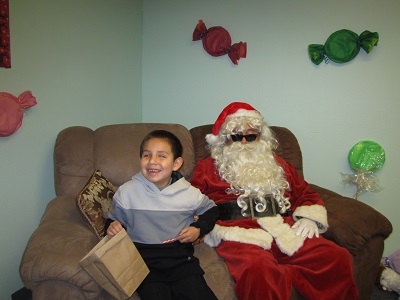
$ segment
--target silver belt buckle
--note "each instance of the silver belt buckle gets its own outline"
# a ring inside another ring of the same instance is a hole
[[[258,219],[263,217],[267,217],[276,216],[277,214],[277,204],[275,200],[272,196],[273,195],[268,195],[263,198],[266,201],[264,201],[258,197],[252,196],[249,197],[250,210],[251,218],[254,219]]]

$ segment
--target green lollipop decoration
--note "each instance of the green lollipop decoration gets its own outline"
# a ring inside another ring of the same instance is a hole
[[[324,59],[326,64],[330,61],[337,63],[345,63],[354,59],[362,47],[368,54],[378,44],[379,38],[379,34],[376,32],[364,31],[359,35],[348,29],[342,29],[337,31],[336,31],[329,36],[324,45],[320,44],[310,44],[308,47],[308,53],[311,60],[315,65],[319,65]]]
[[[342,177],[342,182],[346,184],[352,184],[356,185],[357,189],[355,196],[357,200],[358,195],[368,191],[377,192],[381,191],[382,189],[379,184],[379,178],[374,174],[381,169],[385,162],[385,151],[378,143],[368,140],[364,140],[354,145],[349,152],[348,157],[349,164],[354,173],[355,174],[345,174],[341,173]]]

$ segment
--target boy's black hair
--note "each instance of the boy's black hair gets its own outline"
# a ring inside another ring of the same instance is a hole
[[[177,136],[170,132],[165,130],[154,130],[145,136],[140,146],[140,157],[142,157],[144,144],[149,140],[153,138],[158,138],[166,140],[171,147],[172,152],[174,157],[174,160],[178,158],[178,157],[182,157],[183,149],[183,147],[180,141],[177,137]]]

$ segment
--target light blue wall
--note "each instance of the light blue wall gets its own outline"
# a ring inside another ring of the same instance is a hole
[[[10,138],[0,138],[0,187],[1,191],[0,230],[1,246],[0,299],[8,299],[12,293],[21,287],[18,270],[21,255],[31,234],[36,227],[47,203],[54,196],[52,154],[55,136],[66,126],[83,125],[94,128],[109,123],[138,122],[145,121],[181,123],[188,127],[214,122],[221,109],[230,102],[236,100],[249,102],[262,112],[270,124],[289,127],[296,135],[303,149],[305,176],[307,180],[351,197],[355,191],[354,186],[342,187],[340,172],[350,173],[346,157],[351,147],[360,140],[369,139],[379,142],[386,150],[387,162],[378,175],[384,188],[383,192],[363,194],[359,199],[375,208],[388,217],[394,226],[394,232],[387,242],[385,252],[389,254],[399,248],[397,182],[400,159],[396,156],[400,147],[398,135],[400,102],[398,94],[400,62],[397,57],[400,41],[398,36],[400,4],[397,0],[373,1],[346,1],[326,2],[313,0],[293,1],[238,0],[170,1],[146,0],[143,4],[143,33],[142,28],[142,0],[87,0],[83,1],[19,0],[10,2],[12,69],[0,69],[0,90],[17,95],[25,90],[32,90],[39,103],[25,114],[22,128]],[[378,31],[381,38],[379,45],[368,55],[361,51],[354,61],[345,65],[312,65],[307,56],[308,43],[323,43],[333,31],[345,27],[359,33],[365,30]],[[198,19],[203,19],[207,27],[220,25],[228,29],[234,42],[248,42],[248,56],[235,67],[227,57],[213,58],[206,54],[200,42],[191,42],[191,36]]]
[[[76,0],[64,1],[42,0],[10,0],[10,16],[12,69],[0,69],[0,91],[8,92],[17,96],[25,90],[31,90],[38,103],[25,114],[21,129],[8,138],[0,138],[0,189],[1,193],[0,226],[1,253],[0,258],[0,299],[10,299],[10,295],[23,286],[18,271],[21,256],[29,237],[37,226],[46,205],[54,196],[52,155],[54,143],[57,133],[63,128],[74,125],[82,125],[94,128],[107,124],[141,121],[141,44],[142,22],[142,1],[124,0],[115,1],[101,0]]]
[[[342,186],[340,172],[352,174],[347,163],[348,152],[355,143],[367,139],[379,142],[386,151],[386,163],[378,174],[384,190],[378,193],[368,193],[360,196],[359,200],[370,205],[389,218],[394,227],[394,232],[387,241],[385,253],[389,254],[400,248],[400,220],[398,216],[400,207],[398,185],[400,162],[399,153],[400,149],[399,126],[400,98],[398,94],[400,83],[399,37],[400,19],[400,2],[396,0],[374,1],[370,0],[334,1],[304,0],[300,1],[288,0],[279,1],[259,0],[241,1],[237,0],[169,1],[146,0],[143,4],[144,11],[143,38],[143,121],[149,121],[181,123],[188,127],[214,122],[220,111],[231,101],[242,101],[249,102],[262,112],[270,124],[288,127],[296,134],[303,151],[305,176],[308,181],[351,197],[355,194],[355,186]],[[313,43],[323,44],[331,33],[342,28],[349,29],[359,34],[365,30],[375,31],[380,34],[380,43],[369,55],[362,50],[354,60],[346,65],[322,64],[315,67],[308,58],[307,45]],[[192,42],[192,34],[198,19],[203,19],[207,27],[222,26],[228,30],[234,42],[247,42],[248,49],[247,58],[239,60],[239,66],[234,66],[227,56],[213,58],[205,52],[200,41]]]

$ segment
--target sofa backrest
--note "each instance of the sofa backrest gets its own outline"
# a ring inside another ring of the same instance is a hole
[[[95,170],[100,170],[106,178],[117,187],[131,179],[132,175],[139,171],[139,150],[142,139],[152,130],[161,129],[173,132],[180,139],[184,149],[183,153],[184,165],[179,171],[189,180],[196,162],[201,159],[207,157],[209,153],[205,139],[206,134],[211,133],[212,124],[197,126],[189,130],[185,127],[179,124],[143,123],[107,125],[94,130],[80,126],[69,127],[61,131],[57,137],[54,150],[54,169],[55,191],[57,196],[64,195],[76,196],[85,185]],[[275,153],[294,166],[299,174],[303,177],[302,153],[296,138],[291,131],[284,127],[270,126],[280,144]]]
[[[288,129],[284,127],[274,126],[269,127],[273,132],[275,136],[278,141],[278,147],[275,152],[279,156],[285,160],[293,165],[301,177],[303,177],[303,168],[302,153],[298,141],[293,133]],[[195,127],[190,130],[193,140],[194,144],[195,162],[210,155],[205,139],[206,134],[212,133],[211,132],[213,124],[204,125]]]
[[[94,130],[86,127],[78,126],[70,127],[63,130],[58,134],[55,145],[54,152],[54,169],[55,191],[57,196],[64,195],[69,195],[76,196],[85,185],[95,170],[100,170],[107,179],[116,186],[120,185],[131,179],[132,175],[139,171],[140,166],[139,161],[139,150],[142,139],[150,132],[157,129],[163,129],[173,132],[180,140],[184,149],[183,154],[184,164],[180,171],[186,178],[190,178],[195,164],[193,144],[191,135],[188,129],[181,125],[175,124],[141,123],[107,125]]]

